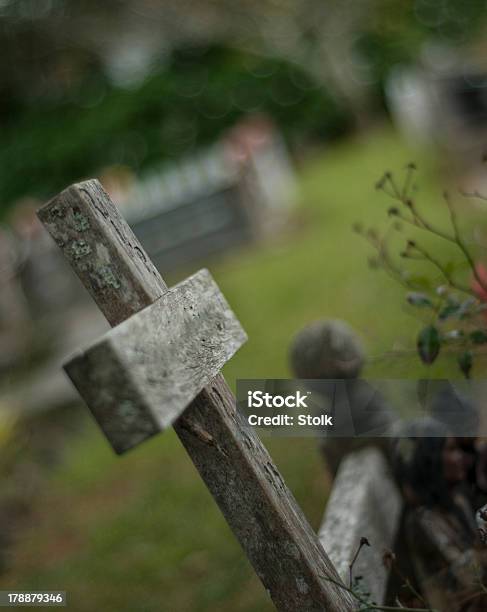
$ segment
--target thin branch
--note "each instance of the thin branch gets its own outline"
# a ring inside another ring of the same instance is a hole
[[[392,262],[387,249],[386,240],[386,236],[381,239],[372,239],[366,235],[364,236],[377,252],[380,260],[382,262],[384,271],[394,280],[408,289],[415,289],[415,287],[404,278],[400,269]]]
[[[405,222],[410,224],[414,227],[428,231],[439,237],[452,243],[456,244],[455,238],[442,230],[435,227],[428,221],[422,216],[416,208],[412,200],[408,200],[408,207],[411,212],[413,216],[412,220],[400,215],[400,219]]]
[[[405,180],[403,186],[402,194],[402,198],[405,199],[409,197],[409,191],[411,186],[411,182],[414,172],[416,168],[415,168],[414,164],[410,163],[407,167],[407,172]]]
[[[403,204],[411,211],[412,219],[410,219],[400,213],[396,215],[400,220],[413,226],[427,231],[443,239],[456,245],[462,252],[476,280],[482,289],[487,290],[487,284],[479,274],[472,256],[462,238],[459,230],[455,211],[448,195],[445,191],[443,195],[449,211],[450,219],[453,231],[453,236],[434,226],[426,219],[422,215],[417,209],[413,200],[405,198],[397,194],[397,187],[394,193],[387,192],[396,200]],[[390,183],[395,186],[394,182]]]
[[[370,546],[370,544],[367,539],[368,538],[362,537],[361,537],[359,545],[349,565],[349,586],[352,587],[353,569],[354,565],[357,560],[361,550],[364,546]]]
[[[485,201],[487,201],[487,196],[481,194],[476,190],[472,192],[468,192],[463,190],[459,190],[459,192],[463,197],[475,199],[479,199]]]
[[[388,172],[385,176],[391,186],[396,198],[400,199],[402,198],[401,193],[401,192],[396,184],[393,176],[392,173]]]
[[[444,277],[450,287],[474,297],[477,297],[474,291],[469,288],[458,283],[453,279],[451,275],[448,271],[439,260],[434,257],[425,249],[416,244],[410,248],[412,248],[416,250],[423,255],[423,257],[438,269]]]
[[[389,276],[401,284],[408,289],[415,289],[416,287],[406,279],[404,277],[401,270],[392,262],[386,248],[383,243],[378,250],[380,259],[384,265],[384,269]]]
[[[468,263],[477,282],[483,290],[487,291],[487,285],[479,274],[475,263],[460,234],[457,222],[456,213],[448,194],[445,191],[444,198],[447,204],[453,229],[454,229],[455,241],[458,246],[462,251]]]
[[[376,189],[381,190],[387,195],[392,198],[396,198],[396,193],[393,192],[395,191],[390,190],[388,183],[388,177],[389,173],[386,172],[376,184]]]

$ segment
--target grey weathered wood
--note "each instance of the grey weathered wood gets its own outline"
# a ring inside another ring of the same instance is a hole
[[[352,599],[342,588],[329,580],[339,581],[338,575],[262,444],[253,431],[247,428],[236,408],[236,402],[223,377],[219,374],[194,400],[175,424],[177,433],[253,565],[256,572],[279,610],[290,612],[339,612],[353,610]],[[152,303],[163,294],[166,286],[97,181],[88,181],[71,187],[43,207],[39,215],[109,321],[115,324]]]
[[[349,610],[353,609],[345,592],[326,580],[327,576],[338,579],[334,569],[318,540],[268,453],[253,430],[246,426],[244,416],[235,408],[235,399],[220,374],[194,401],[191,408],[175,424],[176,431],[255,569],[278,609],[293,612]]]
[[[117,453],[122,453],[154,434],[171,426],[195,397],[216,375],[248,338],[208,271],[202,270],[169,290],[154,303],[117,326],[87,349],[79,353],[64,366],[66,371]]]
[[[371,593],[372,599],[378,603],[383,603],[386,592],[388,572],[383,563],[383,554],[385,550],[392,550],[399,525],[402,503],[400,494],[392,478],[383,455],[377,448],[369,447],[351,454],[343,460],[337,473],[319,532],[320,541],[327,551],[332,562],[343,580],[347,582],[349,578],[349,566],[358,548],[361,537],[367,537],[371,546],[362,548],[357,560],[354,564],[353,575],[362,575],[365,588]]]
[[[70,186],[38,211],[39,217],[111,325],[116,325],[155,301],[167,290],[167,286],[128,225],[98,181],[94,180]]]

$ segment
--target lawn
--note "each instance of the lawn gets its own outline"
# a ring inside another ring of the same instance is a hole
[[[87,416],[81,434],[71,442],[64,462],[49,474],[28,527],[23,531],[14,550],[11,570],[0,582],[0,589],[67,590],[69,611],[131,612],[180,611],[245,612],[273,610],[265,593],[173,432],[156,438],[122,458],[115,458]],[[299,171],[300,202],[292,229],[266,245],[241,250],[220,261],[208,262],[211,270],[248,333],[250,341],[225,368],[225,375],[233,387],[237,378],[272,378],[289,376],[286,353],[291,336],[303,325],[319,317],[338,317],[347,320],[362,336],[371,360],[367,370],[370,376],[389,378],[446,375],[452,365],[442,361],[429,370],[418,365],[414,351],[414,337],[421,324],[404,307],[404,290],[382,272],[368,269],[367,260],[370,249],[351,229],[352,222],[362,221],[369,225],[383,225],[387,220],[387,197],[374,191],[374,184],[385,169],[400,170],[413,158],[418,162],[421,200],[433,217],[440,217],[443,209],[437,193],[439,182],[429,155],[409,150],[387,127],[333,146],[303,164]],[[318,526],[329,489],[329,479],[317,453],[315,439],[264,439],[267,446],[313,526]],[[391,359],[390,350],[399,354]]]

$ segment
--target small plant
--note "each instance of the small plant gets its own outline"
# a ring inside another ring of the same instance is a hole
[[[370,267],[384,271],[407,290],[405,298],[425,324],[418,334],[416,344],[419,357],[424,364],[433,364],[442,351],[456,351],[458,368],[466,378],[470,378],[476,354],[487,344],[487,271],[476,259],[459,228],[457,210],[448,191],[443,193],[443,199],[448,213],[450,229],[446,231],[428,220],[419,208],[415,196],[417,189],[414,181],[416,165],[407,164],[403,179],[399,182],[391,172],[386,172],[376,184],[376,189],[387,195],[394,202],[387,211],[390,222],[385,232],[381,234],[375,228],[366,228],[360,223],[353,224],[354,231],[366,239],[375,251],[375,255],[369,258]],[[460,264],[451,260],[445,261],[434,252],[422,239],[420,233],[438,238],[453,245],[461,259]],[[405,233],[405,228],[414,228],[413,235],[405,236],[399,253],[393,253],[390,244],[392,234]],[[415,275],[409,264],[412,260],[422,262],[428,265],[428,275]],[[460,192],[466,198],[487,199],[477,192],[470,193]]]
[[[403,586],[407,588],[416,598],[419,605],[412,608],[403,605],[397,596],[396,601],[396,605],[385,605],[379,604],[371,598],[371,594],[367,586],[367,582],[362,575],[353,576],[354,566],[364,546],[372,546],[366,537],[361,537],[358,547],[349,565],[349,587],[329,576],[323,576],[325,579],[348,592],[355,600],[357,612],[366,612],[370,611],[383,612],[394,612],[398,611],[407,612],[439,612],[429,607],[423,598],[412,586],[410,581],[401,574],[399,575],[404,582]],[[390,571],[395,568],[396,562],[395,554],[390,551],[385,551],[383,555],[383,563],[387,570]]]

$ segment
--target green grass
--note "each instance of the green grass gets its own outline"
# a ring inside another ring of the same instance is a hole
[[[114,458],[95,426],[87,418],[83,433],[70,445],[64,465],[52,473],[35,508],[31,525],[20,534],[11,569],[0,584],[0,588],[68,590],[69,610],[116,612],[195,611],[247,612],[272,610],[272,605],[173,432],[156,438],[121,459]],[[409,151],[389,129],[336,145],[300,169],[300,203],[295,228],[266,246],[245,249],[209,266],[250,336],[249,342],[225,368],[226,377],[233,387],[236,378],[288,377],[287,350],[291,336],[303,325],[319,317],[340,317],[352,324],[363,337],[368,353],[375,357],[367,369],[371,376],[393,378],[446,375],[452,366],[442,361],[430,370],[420,367],[414,354],[392,360],[382,356],[393,348],[411,349],[420,323],[403,309],[404,291],[385,275],[367,268],[368,246],[349,229],[359,219],[370,225],[385,224],[388,201],[373,189],[374,182],[386,168],[400,169],[414,156],[422,169],[420,178],[423,205],[434,217],[442,215],[435,176],[428,156]],[[330,483],[312,439],[264,439],[266,444],[314,528],[319,524]]]

